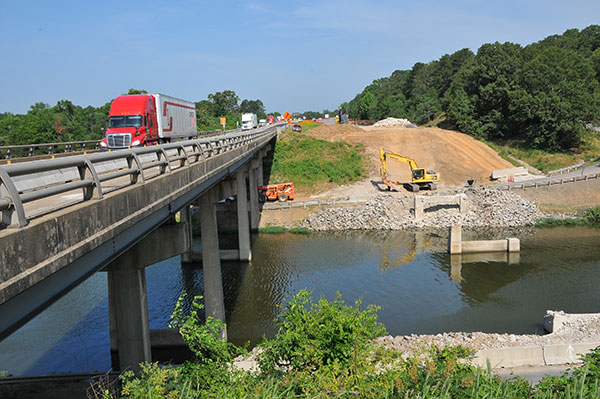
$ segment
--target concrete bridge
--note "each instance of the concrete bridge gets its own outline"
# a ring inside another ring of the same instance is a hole
[[[263,159],[276,141],[278,127],[268,127],[250,132],[239,132],[208,138],[149,147],[5,165],[0,165],[0,210],[2,214],[0,231],[0,339],[4,338],[92,274],[102,270],[107,272],[112,354],[118,353],[118,368],[137,368],[141,361],[151,361],[151,336],[149,328],[144,267],[181,253],[183,262],[192,259],[191,207],[199,208],[204,277],[206,315],[225,321],[216,213],[217,201],[236,195],[239,242],[239,248],[233,256],[243,262],[251,259],[250,230],[258,228],[259,216],[257,187],[263,181]],[[177,212],[181,222],[174,223]]]

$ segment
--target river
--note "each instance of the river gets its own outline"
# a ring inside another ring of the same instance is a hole
[[[542,334],[543,314],[548,309],[577,313],[600,312],[600,229],[558,227],[543,229],[526,229],[515,231],[483,231],[463,232],[463,239],[479,239],[515,236],[521,239],[521,254],[509,260],[506,254],[456,258],[446,254],[446,232],[348,232],[336,234],[278,235],[261,234],[253,237],[253,261],[249,263],[228,262],[223,264],[223,278],[229,339],[238,344],[248,341],[254,344],[276,332],[275,318],[283,301],[302,289],[312,290],[314,298],[325,297],[332,300],[339,291],[348,303],[362,297],[363,304],[375,304],[383,307],[378,314],[390,334],[433,333],[448,331],[473,331]],[[92,276],[16,332],[0,343],[0,369],[16,376],[71,372],[107,371],[110,367],[106,273],[101,272]],[[203,277],[201,267],[183,267],[177,257],[146,268],[150,322],[150,328],[166,328],[177,297],[185,289],[191,296],[202,294]]]

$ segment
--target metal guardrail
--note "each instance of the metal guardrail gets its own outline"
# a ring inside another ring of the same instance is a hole
[[[102,140],[89,140],[87,141],[61,142],[57,143],[50,143],[30,144],[18,145],[0,146],[0,159],[10,160],[18,158],[23,158],[48,155],[47,156],[77,152],[84,152],[97,151],[102,149],[100,144]],[[224,134],[240,132],[242,128],[238,128],[223,132],[222,130],[215,130],[198,132],[197,138],[211,137]]]
[[[585,181],[600,178],[600,173],[595,173],[597,174],[592,174],[575,176],[566,178],[562,178],[553,180],[548,180],[541,182],[533,181],[529,181],[521,183],[504,184],[491,186],[493,188],[501,190],[525,189],[529,188],[533,188],[546,187],[554,185],[561,185],[567,183],[572,183],[580,181]]]
[[[0,146],[0,158],[9,160],[14,158],[31,157],[42,155],[49,155],[69,153],[80,151],[83,152],[98,150],[100,149],[100,140],[91,140],[87,141],[82,141],[55,143],[30,144],[24,145]]]
[[[566,167],[550,171],[547,173],[549,176],[553,176],[553,175],[566,173],[583,168],[586,166],[585,162],[583,163]]]
[[[1,225],[8,225],[12,227],[24,227],[28,223],[23,204],[81,188],[84,201],[103,198],[102,183],[124,176],[130,176],[130,185],[139,182],[144,183],[146,179],[145,171],[152,168],[159,168],[159,174],[170,173],[174,169],[197,163],[214,156],[249,143],[263,136],[274,133],[275,126],[258,131],[245,131],[167,144],[44,160],[4,165],[0,165],[0,199]],[[31,177],[28,181],[37,177],[42,183],[31,186],[23,187],[23,176]],[[47,172],[56,173],[52,180],[48,178]]]
[[[313,206],[346,204],[358,204],[367,202],[372,196],[345,196],[319,200],[294,201],[280,202],[265,202],[263,205],[263,210],[272,210],[296,208],[305,208]]]

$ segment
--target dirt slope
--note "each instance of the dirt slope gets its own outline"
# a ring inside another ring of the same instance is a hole
[[[458,132],[436,128],[372,127],[361,127],[346,125],[324,125],[307,132],[312,136],[331,141],[343,141],[353,143],[363,143],[371,161],[370,178],[379,179],[379,149],[383,147],[415,160],[419,166],[440,173],[442,187],[462,186],[469,179],[474,178],[480,184],[486,183],[492,170],[513,167],[510,163],[502,158],[488,146],[467,135]],[[404,181],[410,181],[410,169],[408,165],[394,160],[388,160],[388,175],[395,180]]]

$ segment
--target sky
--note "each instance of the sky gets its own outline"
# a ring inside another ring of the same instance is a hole
[[[332,110],[352,98],[374,80],[391,74],[394,70],[409,69],[417,62],[429,62],[466,47],[476,52],[483,43],[508,41],[525,45],[572,28],[582,29],[592,24],[600,24],[600,0],[455,0],[370,1],[356,0],[315,1],[228,1],[135,0],[17,1],[1,0],[0,8],[0,112],[25,113],[38,101],[52,105],[63,98],[81,106],[101,106],[132,88],[165,94],[191,101],[199,101],[218,91],[234,90],[241,99],[261,99],[268,111],[291,112]]]

